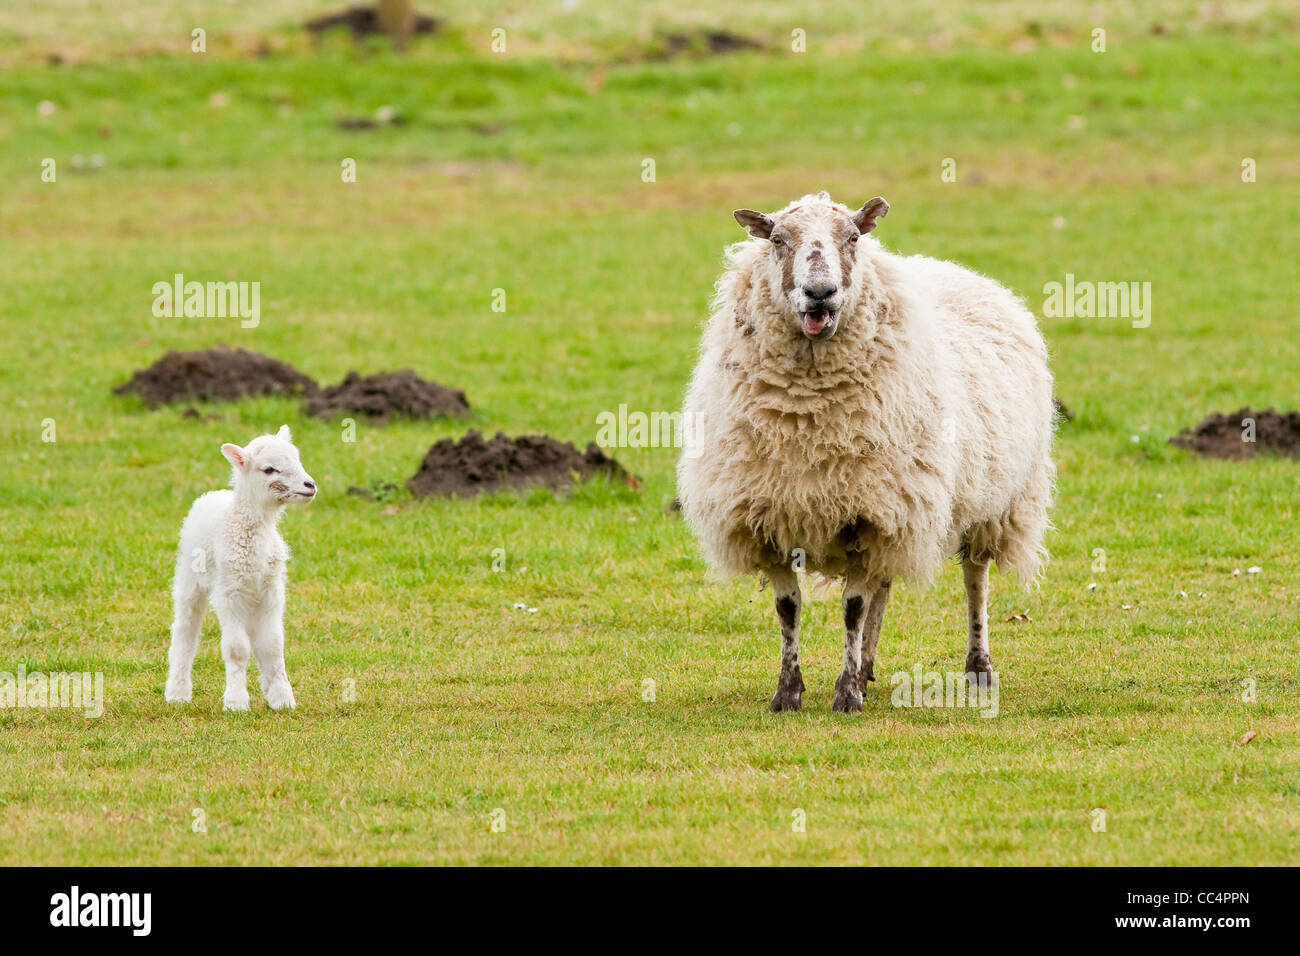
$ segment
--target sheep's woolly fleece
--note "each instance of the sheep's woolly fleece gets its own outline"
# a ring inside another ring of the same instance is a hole
[[[753,239],[730,246],[683,411],[696,430],[692,449],[679,460],[678,481],[683,511],[715,569],[725,575],[761,571],[787,563],[795,549],[803,549],[808,571],[843,575],[849,552],[859,554],[874,577],[928,584],[946,556],[965,548],[976,559],[992,559],[1029,582],[1040,570],[1054,471],[1049,452],[1053,427],[1052,385],[1045,345],[1031,312],[1006,288],[961,266],[921,256],[900,257],[866,234],[857,242],[838,329],[830,340],[810,341],[783,293],[781,276],[767,241]],[[852,212],[823,193],[798,199],[772,218],[797,223]]]

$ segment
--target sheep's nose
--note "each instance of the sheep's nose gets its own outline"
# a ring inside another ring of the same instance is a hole
[[[316,490],[316,486],[314,482],[310,480],[308,480],[303,483],[305,488],[314,492]]]
[[[837,292],[837,288],[834,283],[827,281],[814,281],[804,285],[802,291],[808,298],[816,300],[823,300],[831,297]]]

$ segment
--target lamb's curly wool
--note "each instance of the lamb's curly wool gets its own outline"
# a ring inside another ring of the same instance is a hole
[[[945,557],[959,551],[978,561],[994,560],[1028,582],[1039,572],[1053,478],[1050,448],[1054,417],[1046,350],[1033,316],[1018,298],[999,284],[960,266],[920,256],[900,257],[846,224],[855,214],[823,193],[802,198],[766,220],[808,234],[829,221],[852,231],[837,275],[844,301],[833,336],[824,340],[806,335],[790,299],[790,267],[765,238],[751,239],[730,247],[682,414],[696,429],[677,470],[681,508],[715,568],[725,574],[764,572],[787,565],[798,548],[809,570],[839,576],[860,560],[873,581],[929,583]]]

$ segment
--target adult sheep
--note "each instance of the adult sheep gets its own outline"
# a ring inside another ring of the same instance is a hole
[[[795,566],[844,579],[844,668],[835,686],[834,711],[860,712],[866,682],[874,679],[874,662],[883,614],[894,578],[925,586],[950,554],[960,555],[968,598],[967,676],[994,681],[987,636],[987,586],[990,561],[1030,582],[1040,570],[1054,474],[1050,453],[1054,412],[1046,349],[1033,315],[1013,293],[995,282],[953,263],[889,253],[869,234],[890,207],[878,197],[854,212],[823,193],[803,197],[770,216],[746,208],[733,213],[753,238],[730,247],[683,409],[694,431],[677,469],[682,510],[714,567],[725,575],[759,572],[772,582],[781,630],[781,672],[771,711],[799,710],[804,687],[799,660],[800,588]]]

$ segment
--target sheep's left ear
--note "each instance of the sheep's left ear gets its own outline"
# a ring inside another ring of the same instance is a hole
[[[282,424],[282,425],[277,433],[277,438],[287,441],[292,441],[290,430],[288,424]]]
[[[875,197],[863,205],[852,217],[862,234],[869,233],[875,229],[878,218],[883,218],[889,212],[889,204],[881,197]]]

